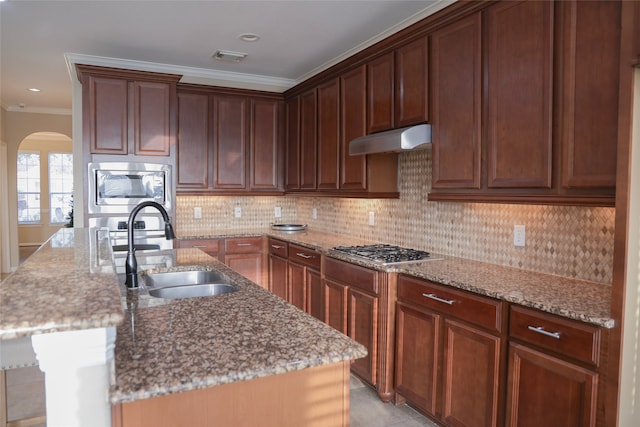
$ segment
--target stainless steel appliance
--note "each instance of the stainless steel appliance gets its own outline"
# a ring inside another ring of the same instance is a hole
[[[89,162],[88,185],[88,215],[106,215],[119,214],[128,215],[131,210],[141,202],[152,201],[159,203],[171,214],[173,207],[173,198],[171,166],[166,164],[127,162]]]
[[[386,265],[398,263],[414,262],[435,259],[429,252],[392,245],[384,244],[371,244],[373,245],[351,246],[338,246],[333,248],[333,250],[358,258],[364,259],[382,265]]]

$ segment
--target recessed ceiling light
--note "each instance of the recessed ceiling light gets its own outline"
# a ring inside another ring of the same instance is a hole
[[[37,88],[28,88],[27,90],[31,92],[40,92],[41,90]]]
[[[255,42],[259,40],[260,38],[260,36],[256,34],[252,33],[243,33],[238,36],[239,39],[246,42]]]
[[[212,56],[214,59],[233,62],[239,62],[246,58],[248,54],[247,53],[237,52],[222,50],[217,50]]]

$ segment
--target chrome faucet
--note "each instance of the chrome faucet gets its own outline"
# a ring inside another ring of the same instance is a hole
[[[128,250],[125,263],[126,281],[125,283],[128,288],[138,288],[137,265],[137,261],[135,256],[134,237],[134,224],[135,218],[139,211],[146,207],[155,207],[162,214],[165,225],[165,236],[167,240],[171,240],[175,239],[175,234],[171,224],[169,215],[162,205],[156,202],[150,201],[139,203],[131,212],[128,219]]]

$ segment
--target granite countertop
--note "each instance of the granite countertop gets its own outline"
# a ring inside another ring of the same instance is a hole
[[[196,269],[214,269],[226,275],[239,291],[214,297],[167,300],[150,297],[145,289],[125,291],[126,320],[117,330],[115,357],[115,382],[110,393],[110,400],[114,404],[267,376],[360,358],[366,356],[366,348],[250,281],[218,261],[197,249],[178,249],[170,251],[175,255],[172,267],[149,271],[174,271]]]
[[[112,268],[105,269],[100,263],[111,263],[108,259],[99,260],[99,254],[96,250],[101,243],[88,230],[67,228],[62,228],[21,265],[19,269],[3,281],[0,286],[0,339],[9,339],[30,336],[35,334],[110,327],[120,324],[124,318],[118,282]]]
[[[615,325],[610,312],[611,302],[610,285],[534,272],[459,258],[434,254],[437,259],[420,262],[404,263],[384,266],[332,250],[336,246],[343,245],[347,246],[380,243],[346,236],[308,230],[301,232],[283,232],[264,228],[259,230],[239,231],[235,235],[232,230],[223,232],[224,237],[240,237],[246,235],[267,235],[309,248],[328,256],[366,267],[391,273],[400,273],[424,279],[532,308],[611,329]],[[217,238],[223,235],[198,236],[198,238]]]

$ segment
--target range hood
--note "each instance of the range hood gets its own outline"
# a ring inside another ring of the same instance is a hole
[[[356,138],[349,143],[349,155],[356,155],[391,152],[398,152],[419,149],[424,149],[429,147],[431,143],[431,125],[427,124],[423,124],[415,126],[387,131]]]

